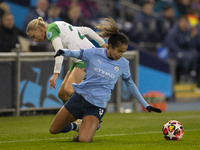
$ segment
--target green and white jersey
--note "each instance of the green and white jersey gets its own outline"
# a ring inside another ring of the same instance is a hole
[[[65,22],[61,21],[57,21],[53,23],[52,23],[47,26],[46,35],[48,41],[51,42],[55,50],[56,51],[60,49],[68,49],[75,50],[89,48],[94,47],[94,45],[85,37],[83,33],[87,34],[88,30],[88,28],[86,27],[75,27]],[[56,57],[55,62],[54,73],[60,73],[61,68],[63,60],[63,56],[58,56],[60,57]],[[99,43],[101,46],[104,42],[105,43],[103,39],[97,35],[93,30],[94,33],[91,34],[93,39]],[[77,59],[73,61],[79,61]]]
[[[94,45],[83,35],[74,27],[71,25],[65,22],[61,21],[57,21],[57,22],[52,23],[47,26],[46,36],[48,41],[52,42],[55,38],[60,37],[62,42],[63,48],[72,49],[76,49],[93,47]]]

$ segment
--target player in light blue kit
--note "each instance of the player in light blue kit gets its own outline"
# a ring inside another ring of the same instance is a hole
[[[138,90],[132,79],[130,72],[129,66],[129,62],[123,57],[123,53],[127,51],[128,45],[128,38],[124,34],[119,32],[114,20],[108,17],[105,22],[101,25],[97,25],[96,28],[102,31],[101,34],[102,37],[108,37],[108,49],[98,48],[93,48],[82,50],[76,50],[62,49],[58,51],[55,56],[56,57],[61,55],[80,59],[86,62],[86,73],[83,81],[79,84],[73,84],[73,88],[75,89],[75,93],[71,97],[60,110],[57,114],[51,125],[50,129],[50,133],[54,134],[59,133],[65,133],[76,129],[76,124],[72,123],[74,121],[79,118],[79,119],[83,119],[82,124],[79,129],[79,134],[74,139],[74,141],[85,142],[91,142],[98,126],[105,112],[106,107],[111,95],[111,92],[114,88],[119,76],[124,80],[129,90],[132,94],[149,112],[154,111],[160,113],[161,111],[160,109],[150,106],[144,99]]]

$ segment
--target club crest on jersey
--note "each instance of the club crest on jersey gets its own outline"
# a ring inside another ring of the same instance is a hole
[[[119,67],[117,65],[114,69],[116,72],[119,71]]]
[[[48,32],[47,35],[47,39],[49,40],[52,36],[52,32]]]

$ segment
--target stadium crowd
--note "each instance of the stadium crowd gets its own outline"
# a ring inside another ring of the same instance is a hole
[[[90,0],[38,0],[35,8],[30,8],[26,16],[22,30],[18,29],[15,25],[13,15],[11,14],[9,6],[3,0],[0,4],[0,52],[10,52],[15,50],[16,46],[19,41],[18,36],[28,38],[25,32],[28,22],[33,19],[37,18],[41,16],[45,22],[50,23],[57,21],[62,20],[76,26],[87,26],[93,28],[94,24],[101,22],[102,18],[110,16],[118,22],[119,29],[127,35],[132,43],[136,44],[139,48],[152,53],[165,61],[174,60],[176,65],[176,82],[197,82],[200,84],[200,41],[200,26],[199,22],[200,14],[200,0],[126,0],[122,1],[118,0],[110,0],[105,2],[106,8],[101,6],[104,2],[104,1]],[[28,51],[40,50],[47,51],[52,51],[52,47],[49,46],[48,43],[43,43],[35,44],[32,40]],[[124,1],[131,5],[129,7],[124,5]]]

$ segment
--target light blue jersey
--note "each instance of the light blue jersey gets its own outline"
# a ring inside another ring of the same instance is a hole
[[[107,104],[110,99],[111,95],[111,91],[113,90],[115,85],[117,81],[120,76],[122,77],[122,80],[124,80],[128,88],[135,98],[146,108],[146,107],[150,105],[144,100],[133,81],[131,77],[129,66],[129,62],[123,57],[116,61],[116,60],[109,59],[107,56],[107,49],[99,48],[91,48],[89,49],[72,51],[70,50],[64,50],[65,53],[63,55],[77,58],[86,61],[87,65],[86,66],[86,73],[83,81],[79,84],[73,84],[73,87],[77,93],[81,95],[90,103],[94,105],[99,107],[106,108]]]

